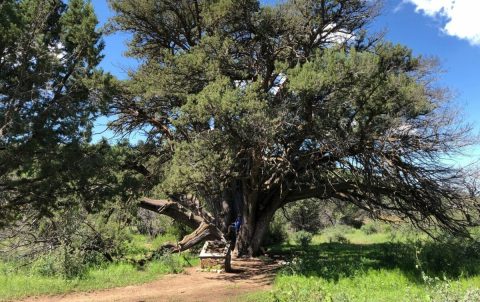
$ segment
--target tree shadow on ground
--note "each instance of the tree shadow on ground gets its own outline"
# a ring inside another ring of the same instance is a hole
[[[256,284],[260,286],[264,286],[272,284],[276,273],[280,267],[279,262],[272,261],[268,261],[257,259],[245,259],[239,258],[232,261],[232,269],[229,273],[217,274],[205,278],[214,280],[215,279],[220,279],[232,282],[244,281],[248,281]]]
[[[272,248],[271,253],[285,258],[290,263],[282,269],[285,274],[296,274],[321,277],[327,280],[332,280],[336,281],[344,277],[350,277],[372,269],[377,270],[382,269],[393,270],[397,269],[403,272],[406,277],[415,282],[422,282],[422,271],[425,276],[453,279],[463,276],[471,276],[480,275],[480,246],[476,243],[450,243],[431,242],[427,243],[386,243],[364,244],[336,243],[324,243],[316,245],[312,245],[305,249],[298,246],[285,246]]]

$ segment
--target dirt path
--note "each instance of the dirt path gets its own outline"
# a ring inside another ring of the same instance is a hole
[[[28,302],[78,302],[83,301],[104,302],[108,301],[127,302],[167,301],[171,302],[176,301],[188,302],[195,301],[221,302],[226,301],[234,301],[237,296],[245,293],[269,289],[271,285],[275,272],[278,267],[278,264],[266,264],[258,260],[242,260],[231,261],[235,273],[223,273],[199,272],[197,268],[188,268],[184,274],[173,275],[169,275],[153,282],[140,285],[109,289],[100,291],[85,293],[75,293],[58,296],[34,297],[21,301]]]

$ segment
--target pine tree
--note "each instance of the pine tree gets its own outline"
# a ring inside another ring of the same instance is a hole
[[[468,134],[444,109],[445,93],[432,82],[434,72],[432,61],[417,57],[406,47],[389,43],[366,33],[365,27],[379,11],[376,1],[293,0],[271,7],[252,0],[160,0],[111,0],[111,6],[116,12],[110,29],[132,33],[129,54],[142,60],[142,65],[122,87],[122,92],[114,96],[111,108],[118,119],[111,125],[119,132],[143,131],[148,135],[145,144],[138,148],[139,155],[133,168],[154,182],[149,195],[168,198],[158,200],[144,199],[140,206],[171,216],[197,230],[179,243],[178,250],[185,249],[207,238],[221,238],[230,223],[240,215],[243,221],[236,247],[237,253],[251,255],[258,252],[269,223],[277,210],[289,203],[309,198],[319,200],[336,199],[352,203],[378,217],[384,210],[411,221],[422,228],[431,223],[453,232],[464,232],[468,223],[465,214],[471,205],[465,200],[459,182],[462,176],[458,171],[443,164],[440,158],[469,143]]]
[[[83,194],[91,205],[98,201],[101,191],[108,190],[103,178],[104,189],[99,189],[101,176],[94,174],[103,172],[100,165],[104,160],[101,155],[110,153],[108,145],[89,146],[93,121],[103,107],[101,89],[106,87],[111,77],[96,68],[102,57],[103,44],[92,5],[82,0],[69,0],[68,4],[60,0],[45,1],[39,0],[5,0],[0,5],[0,213],[0,225],[22,217],[28,213],[32,215],[49,215],[56,207],[67,206]]]

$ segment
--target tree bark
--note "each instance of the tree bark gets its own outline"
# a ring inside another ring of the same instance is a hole
[[[177,247],[178,251],[183,251],[188,249],[206,240],[223,240],[224,242],[224,237],[221,231],[213,225],[205,222],[202,222],[198,228],[192,233],[187,235],[179,242]]]
[[[272,206],[261,211],[259,209],[255,209],[255,211],[247,212],[243,212],[250,214],[246,217],[244,217],[244,222],[240,229],[235,248],[237,255],[240,256],[251,257],[259,255],[262,243],[274,214],[278,208],[273,205]]]
[[[173,252],[178,252],[186,250],[206,240],[225,240],[224,234],[226,233],[224,226],[229,224],[233,213],[222,213],[219,218],[223,221],[211,221],[194,213],[193,211],[175,201],[143,198],[138,206],[170,217],[194,229],[193,232],[187,235],[176,245],[169,245],[169,249]],[[264,208],[260,209],[260,204],[256,192],[243,192],[242,216],[243,222],[237,237],[235,249],[237,255],[249,257],[255,256],[259,254],[262,243],[274,214],[280,205],[272,199],[263,203]],[[232,211],[232,206],[228,205],[228,201],[224,200],[223,203],[224,210]]]
[[[222,232],[215,224],[200,216],[195,214],[190,210],[174,201],[143,198],[138,206],[170,217],[194,229],[192,233],[187,235],[176,245],[168,244],[169,249],[173,252],[178,252],[186,250],[206,240],[220,240],[224,241],[225,239]]]
[[[166,215],[188,226],[193,229],[197,229],[204,220],[203,218],[195,214],[190,210],[185,207],[174,201],[167,200],[155,199],[143,198],[140,202],[139,206],[145,209],[153,211],[157,213]]]

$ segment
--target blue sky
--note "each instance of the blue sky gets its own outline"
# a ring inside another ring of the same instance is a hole
[[[440,74],[438,84],[447,87],[455,94],[454,104],[463,110],[464,120],[474,126],[476,132],[480,132],[480,17],[475,16],[480,10],[480,1],[458,0],[385,0],[382,14],[369,26],[372,32],[386,30],[386,39],[392,42],[406,45],[412,49],[416,55],[433,56],[438,58],[445,73]],[[127,78],[127,70],[135,68],[138,64],[134,59],[123,56],[126,49],[127,34],[116,34],[105,38],[106,47],[104,52],[105,57],[101,64],[102,68],[122,79]],[[102,25],[112,14],[105,0],[92,0],[93,6]],[[470,156],[458,160],[464,163],[471,160],[480,158],[480,150],[477,148],[468,152]],[[274,4],[274,0],[263,1],[264,4]]]

